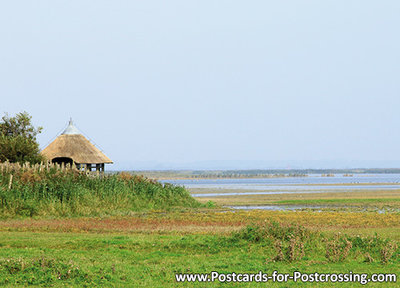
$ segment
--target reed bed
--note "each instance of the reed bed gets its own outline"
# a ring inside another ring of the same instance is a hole
[[[48,163],[44,163],[32,165],[28,163],[22,165],[17,163],[0,163],[0,217],[5,218],[20,216],[91,216],[114,215],[127,215],[131,212],[155,209],[168,209],[174,207],[197,207],[202,206],[183,187],[160,183],[154,180],[145,177],[122,172],[118,174],[110,175],[80,171],[74,167]]]

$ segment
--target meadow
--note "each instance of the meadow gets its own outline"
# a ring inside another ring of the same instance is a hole
[[[229,283],[212,282],[202,283],[177,283],[175,273],[209,273],[213,271],[228,273],[271,273],[276,270],[282,273],[304,272],[337,273],[399,273],[400,259],[400,213],[388,213],[344,211],[267,211],[257,210],[247,211],[233,210],[221,207],[225,200],[221,199],[212,202],[208,199],[194,200],[184,188],[156,182],[147,178],[124,173],[100,177],[83,174],[63,167],[49,166],[23,167],[10,165],[1,169],[0,270],[0,285],[7,287],[194,287],[274,287],[303,286],[332,287],[334,283]],[[270,202],[289,201],[316,201],[357,202],[361,205],[379,202],[379,197],[359,194],[345,199],[336,194],[333,198],[316,199],[317,195],[308,195],[309,199],[272,198]],[[366,286],[377,287],[400,287],[400,283],[370,283]],[[384,199],[397,206],[398,197],[393,194]],[[363,286],[356,283],[339,283],[344,287]]]

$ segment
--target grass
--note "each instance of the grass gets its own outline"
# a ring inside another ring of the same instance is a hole
[[[373,199],[366,198],[366,199],[354,199],[322,199],[300,200],[289,200],[275,201],[274,204],[302,205],[331,205],[342,206],[353,205],[362,206],[363,208],[371,206],[376,207],[387,207],[389,206],[400,207],[400,198]]]
[[[54,216],[59,217],[78,216],[126,215],[134,211],[139,211],[164,208],[168,209],[172,207],[200,207],[201,205],[182,187],[162,183],[140,176],[135,176],[127,173],[123,173],[100,177],[89,175],[74,169],[68,169],[52,165],[22,166],[15,164],[2,163],[0,167],[0,217],[7,218],[18,216]]]
[[[240,205],[257,205],[280,204],[333,204],[344,205],[350,203],[354,203],[362,205],[374,206],[379,207],[385,204],[389,204],[394,208],[400,208],[400,190],[358,191],[350,191],[352,190],[344,192],[312,193],[273,194],[257,195],[235,195],[231,196],[221,195],[213,197],[196,197],[197,200],[203,203],[210,201],[212,201],[219,205],[227,205],[231,206]],[[193,189],[189,189],[193,193],[197,193],[200,191]],[[219,193],[219,189],[218,191],[209,191],[209,193]],[[224,193],[232,192],[232,190],[225,190]],[[236,192],[247,192],[245,191],[233,190]]]
[[[399,250],[389,245],[400,242],[400,214],[355,213],[246,211],[232,212],[210,209],[135,212],[132,216],[96,218],[49,218],[4,220],[0,222],[0,285],[7,287],[43,286],[56,287],[220,287],[221,283],[199,283],[195,284],[177,283],[174,278],[176,273],[208,273],[212,271],[246,273],[270,272],[291,273],[295,271],[329,273],[398,273],[400,261]],[[348,240],[352,245],[344,255],[341,254]],[[271,283],[270,287],[285,287],[293,283],[283,284]],[[256,283],[243,284],[239,287],[262,286]],[[385,287],[387,284],[367,284],[373,287]],[[391,256],[386,261],[382,257],[382,251]],[[316,287],[331,287],[330,283],[325,284],[319,283]],[[227,284],[223,286],[237,287],[237,283]],[[327,255],[328,248],[337,252]],[[389,287],[400,287],[395,283],[391,283]],[[342,286],[354,287],[353,283]]]
[[[249,225],[235,232],[224,235],[219,234],[187,233],[176,232],[166,233],[95,233],[15,232],[2,233],[0,239],[0,285],[11,287],[23,287],[28,285],[45,286],[91,287],[95,286],[110,287],[219,287],[222,283],[200,283],[189,285],[189,283],[177,283],[174,278],[176,273],[209,273],[213,271],[229,273],[234,271],[238,273],[257,273],[261,271],[268,273],[276,270],[282,273],[290,273],[294,271],[335,273],[398,273],[399,252],[391,252],[390,259],[382,260],[381,251],[390,249],[390,241],[381,239],[375,236],[371,237],[329,236],[319,232],[315,232],[296,226],[284,226],[270,223],[262,225]],[[352,246],[345,256],[340,253],[340,244],[350,242]],[[328,247],[333,247],[339,254],[337,259],[327,253]],[[256,283],[243,284],[239,287],[262,286]],[[223,286],[237,287],[237,283],[227,283]],[[281,248],[276,248],[275,241],[282,241]],[[271,283],[270,287],[285,287],[276,283]],[[331,287],[329,285],[317,284],[316,287]],[[373,287],[384,287],[384,285],[369,284]],[[342,286],[353,287],[353,282]],[[276,256],[283,254],[282,260]],[[397,287],[395,283],[391,283],[391,287]]]

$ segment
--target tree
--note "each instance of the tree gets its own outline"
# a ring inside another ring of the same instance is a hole
[[[10,117],[6,113],[2,118],[0,122],[0,162],[6,162],[4,161],[25,163],[26,162],[37,163],[43,161],[43,157],[40,153],[39,144],[37,143],[36,136],[42,131],[43,127],[34,127],[31,122],[32,117],[26,112],[20,112],[14,117]]]

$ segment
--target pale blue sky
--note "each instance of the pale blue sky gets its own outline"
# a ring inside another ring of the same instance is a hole
[[[37,138],[43,147],[65,127],[71,116],[82,131],[96,142],[115,163],[107,169],[172,168],[240,168],[300,167],[400,166],[400,36],[400,1],[219,1],[180,1],[53,1],[3,1],[0,5],[0,112],[16,113],[25,110],[32,115],[35,124],[43,126],[45,131]]]

